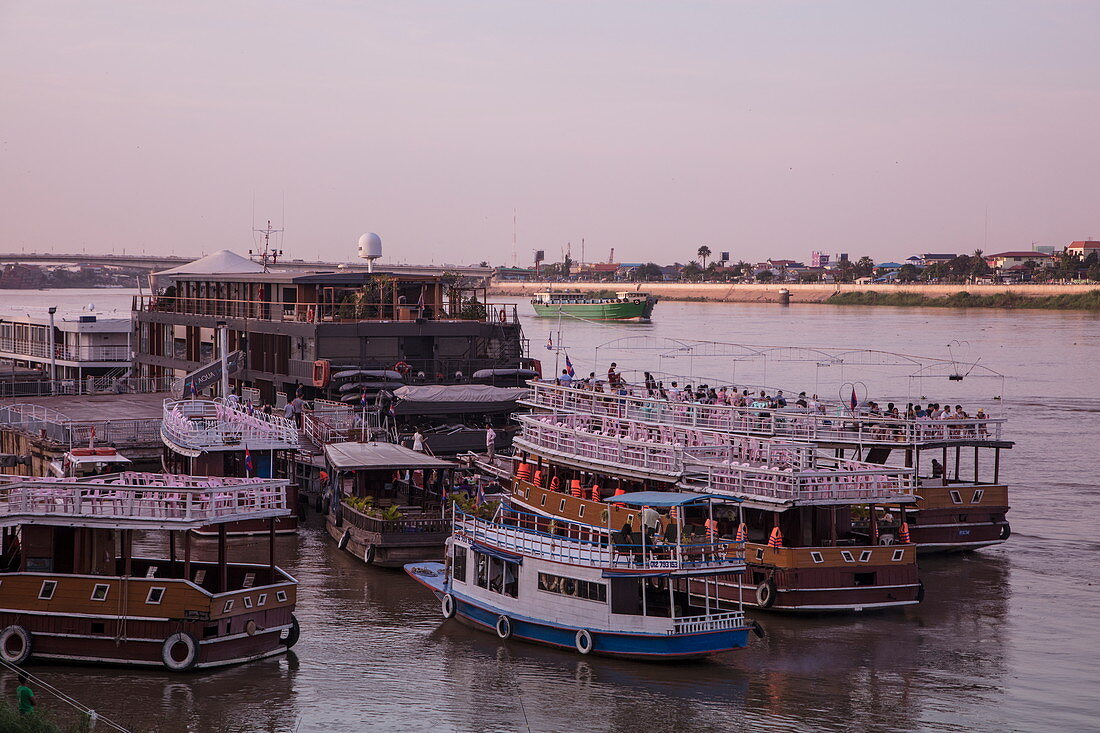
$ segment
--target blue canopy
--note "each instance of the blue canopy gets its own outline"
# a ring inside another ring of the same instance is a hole
[[[670,507],[705,502],[717,497],[708,495],[689,492],[666,492],[646,491],[629,493],[608,497],[604,500],[609,503],[624,504],[635,506],[647,506]]]

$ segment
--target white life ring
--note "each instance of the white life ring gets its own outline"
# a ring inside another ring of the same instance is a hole
[[[633,302],[635,305],[639,305],[643,302],[639,299],[634,299]]]
[[[0,633],[0,658],[5,662],[18,665],[26,661],[31,654],[32,642],[30,634],[23,626],[12,625],[5,628]]]
[[[245,630],[247,635],[252,636],[258,631],[258,627],[254,619],[249,619],[245,625]]]
[[[506,640],[512,636],[512,630],[509,618],[505,615],[500,615],[497,620],[496,625],[496,632],[499,638]]]
[[[441,598],[441,612],[444,619],[450,619],[454,617],[456,613],[456,605],[453,597],[449,592]]]
[[[169,636],[162,644],[162,661],[169,670],[176,671],[185,671],[191,668],[196,662],[198,645],[194,637],[186,632],[178,632]],[[182,650],[182,656],[179,655]]]
[[[756,599],[758,608],[769,608],[775,603],[776,591],[776,586],[774,580],[769,579],[760,583],[756,589]]]
[[[575,644],[577,651],[584,655],[589,654],[593,649],[593,640],[590,632],[586,629],[582,629],[578,630],[575,636]]]

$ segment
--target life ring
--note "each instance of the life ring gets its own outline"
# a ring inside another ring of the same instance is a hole
[[[504,615],[500,615],[497,620],[496,625],[496,632],[499,638],[503,640],[509,639],[512,635],[512,630],[509,618]]]
[[[324,359],[320,359],[313,362],[312,377],[312,382],[314,387],[323,388],[327,386],[331,377],[331,361]]]
[[[401,374],[403,377],[407,376],[411,369],[410,365],[403,361],[398,361],[394,366],[394,370]]]
[[[450,619],[454,617],[456,613],[456,605],[453,597],[449,592],[441,598],[441,612],[444,619]]]
[[[338,542],[338,548],[342,550],[346,548],[349,542],[351,534],[350,529],[346,529],[342,536],[340,538]]]
[[[30,657],[32,646],[32,640],[30,634],[23,626],[12,625],[5,628],[0,634],[0,658],[5,662],[18,665],[26,661]]]
[[[765,632],[762,626],[758,621],[754,619],[751,623],[751,628],[753,632],[757,637],[762,639],[765,638]]]
[[[499,312],[498,318],[501,323],[507,323],[507,314],[506,310],[502,308]]]
[[[300,638],[301,631],[299,623],[296,617],[291,613],[291,624],[290,628],[286,630],[286,636],[280,636],[279,642],[289,649],[294,646]]]
[[[363,557],[364,561],[368,564],[373,564],[375,561],[375,557],[376,553],[374,544],[366,545],[366,549],[364,550]]]
[[[642,301],[639,299],[634,299],[633,302],[633,304],[637,305],[641,305]]]
[[[245,625],[245,630],[246,634],[250,636],[254,636],[258,629],[258,627],[254,619],[249,619]]]
[[[561,585],[561,593],[568,596],[576,596],[576,581],[570,578],[563,578]]]
[[[593,640],[590,632],[586,629],[583,628],[578,630],[575,636],[575,646],[578,652],[584,655],[591,653],[593,649]]]
[[[758,608],[769,608],[773,606],[776,598],[776,588],[774,580],[769,579],[760,583],[756,589],[756,599]]]
[[[167,668],[172,671],[185,671],[194,666],[197,658],[198,643],[191,634],[184,632],[178,632],[169,636],[162,644],[162,661]]]
[[[1010,525],[1007,521],[1002,524],[1000,532],[999,539],[1003,541],[1008,539],[1011,535],[1011,529]]]

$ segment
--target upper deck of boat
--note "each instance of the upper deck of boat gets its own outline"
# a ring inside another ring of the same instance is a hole
[[[647,389],[626,385],[610,393],[579,386],[563,386],[552,380],[531,380],[531,396],[520,403],[540,410],[593,415],[660,425],[670,425],[799,441],[834,448],[880,447],[923,450],[961,446],[1011,448],[1013,443],[1002,438],[1004,418],[916,420],[884,416],[851,409],[838,403],[822,403],[825,411],[789,406],[784,408],[750,407],[673,400],[650,397]]]

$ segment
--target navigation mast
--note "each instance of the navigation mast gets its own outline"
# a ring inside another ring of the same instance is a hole
[[[270,236],[275,233],[282,233],[284,229],[274,229],[269,219],[265,229],[253,229],[254,233],[259,233],[264,235],[262,251],[253,252],[253,250],[249,249],[249,257],[255,261],[255,257],[259,257],[259,262],[264,266],[264,272],[268,272],[269,265],[276,264],[279,257],[283,256],[284,253],[282,249],[272,249],[270,246]]]

